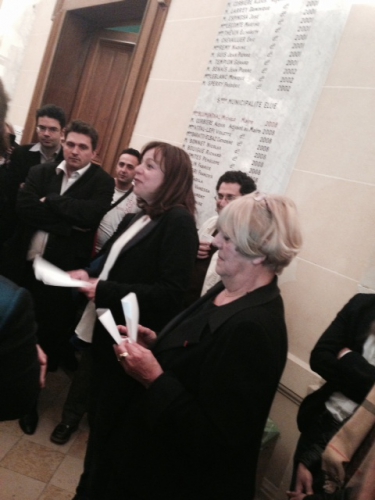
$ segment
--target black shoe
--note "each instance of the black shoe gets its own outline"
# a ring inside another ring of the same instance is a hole
[[[60,444],[64,444],[68,442],[72,434],[73,433],[78,429],[78,425],[69,425],[62,423],[61,423],[56,426],[50,437],[50,439],[53,443]]]
[[[22,417],[19,421],[19,423],[20,427],[25,434],[32,435],[35,433],[38,424],[38,420],[39,420],[37,411],[34,408],[34,410],[27,414]]]

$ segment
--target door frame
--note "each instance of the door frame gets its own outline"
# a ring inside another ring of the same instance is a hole
[[[121,151],[129,145],[148,79],[170,4],[172,0],[148,0],[145,8],[137,45],[135,50],[125,88],[119,105],[117,122],[110,139],[110,150],[105,167],[107,171],[111,172]],[[51,72],[62,32],[68,14],[82,8],[89,7],[97,7],[110,4],[118,4],[122,2],[130,4],[131,0],[58,0],[55,8],[51,33],[49,38],[29,109],[22,139],[22,144],[31,143],[35,137],[35,111],[45,103],[44,99],[48,86]]]

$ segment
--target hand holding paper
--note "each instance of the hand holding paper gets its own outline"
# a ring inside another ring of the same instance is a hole
[[[52,264],[41,257],[38,256],[34,259],[33,266],[36,279],[41,280],[44,284],[52,286],[69,287],[76,287],[81,288],[89,285],[89,283],[85,281],[73,279],[68,274]]]

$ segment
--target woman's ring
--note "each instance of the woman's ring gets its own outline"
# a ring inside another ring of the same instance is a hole
[[[125,358],[130,354],[126,351],[122,353],[119,355],[118,361],[120,362],[121,360],[121,358]]]

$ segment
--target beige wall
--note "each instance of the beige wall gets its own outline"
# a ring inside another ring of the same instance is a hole
[[[263,486],[263,495],[270,499],[283,499],[290,480],[292,454],[298,434],[295,422],[299,399],[304,397],[312,384],[319,383],[319,379],[308,368],[309,354],[316,340],[346,301],[359,290],[361,284],[369,291],[375,290],[375,112],[375,66],[372,61],[375,50],[375,5],[353,5],[348,22],[296,164],[286,194],[296,200],[303,226],[305,244],[299,258],[282,280],[282,292],[285,300],[290,346],[288,365],[282,380],[282,389],[276,397],[271,414],[281,431],[281,436],[274,453]],[[132,145],[139,148],[150,139],[159,139],[182,145],[227,0],[173,0],[133,136]]]
[[[44,52],[52,25],[52,14],[57,0],[39,0],[36,8],[35,17],[29,37],[27,46],[23,56],[23,62],[20,70],[17,76],[17,84],[11,96],[11,101],[8,116],[8,121],[17,127],[23,129],[31,101]]]
[[[194,106],[197,99],[202,81],[227,2],[227,0],[173,0],[170,8],[144,97],[131,143],[133,147],[140,147],[150,140],[158,139],[182,146]]]

